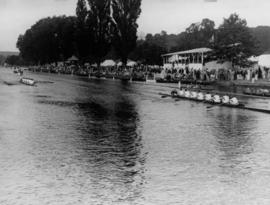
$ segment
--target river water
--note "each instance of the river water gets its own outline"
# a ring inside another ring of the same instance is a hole
[[[35,87],[18,84],[18,77],[9,70],[0,69],[0,183],[0,204],[8,205],[27,204],[73,205],[78,204],[97,205],[124,204],[154,205],[179,204],[231,204],[270,204],[270,143],[270,115],[248,111],[219,107],[207,109],[205,104],[186,101],[175,101],[169,98],[161,98],[157,92],[169,92],[169,88],[151,85],[128,83],[124,84],[119,81],[107,80],[97,80],[70,76],[47,74],[25,74],[41,82]],[[257,100],[263,106],[269,106],[268,100]],[[4,80],[15,85],[6,85]]]

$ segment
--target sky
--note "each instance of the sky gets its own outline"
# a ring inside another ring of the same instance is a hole
[[[142,0],[142,12],[138,22],[139,26],[138,33],[139,37],[141,37],[148,33],[158,33],[163,30],[167,31],[167,33],[179,33],[183,31],[192,23],[200,22],[204,18],[208,18],[214,21],[217,26],[221,24],[224,18],[228,18],[231,13],[235,13],[239,14],[241,18],[245,18],[248,22],[248,26],[253,27],[260,25],[266,25],[270,26],[270,16],[269,12],[270,4],[270,0]],[[19,35],[22,34],[36,22],[40,19],[48,16],[69,15],[75,15],[75,12],[77,0],[0,0],[0,51],[17,51],[16,42]]]

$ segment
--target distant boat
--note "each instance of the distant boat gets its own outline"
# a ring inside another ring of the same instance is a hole
[[[33,86],[37,83],[33,80],[35,79],[27,78],[21,78],[20,81],[21,83],[26,85]]]
[[[145,82],[146,80],[146,76],[141,72],[134,72],[132,75],[132,81],[138,81]]]
[[[129,81],[131,78],[131,73],[127,71],[122,72],[119,76],[119,79],[123,81]]]

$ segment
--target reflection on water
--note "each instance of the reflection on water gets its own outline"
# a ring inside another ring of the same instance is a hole
[[[251,162],[247,158],[253,154],[254,150],[254,146],[253,137],[251,134],[254,129],[256,129],[257,124],[256,117],[252,115],[248,116],[242,113],[240,114],[233,110],[226,110],[219,113],[215,116],[216,120],[214,121],[215,125],[212,129],[213,132],[216,137],[216,146],[219,151],[219,166],[221,169],[221,174],[226,175],[231,177],[227,177],[224,182],[230,182],[234,183],[238,181],[238,179],[242,179],[240,175],[247,175],[251,173],[252,169],[252,165],[248,164]]]
[[[270,143],[268,115],[221,107],[206,108],[204,104],[185,101],[174,101],[168,98],[163,99],[156,94],[161,91],[169,91],[169,89],[141,84],[123,83],[111,80],[97,80],[67,76],[27,74],[40,81],[55,83],[42,83],[35,87],[30,87],[18,84],[11,86],[0,84],[1,103],[0,116],[0,182],[0,204],[142,204],[270,204],[270,186],[267,182],[270,178]],[[15,83],[18,78],[7,70],[1,70],[1,79],[6,78]]]

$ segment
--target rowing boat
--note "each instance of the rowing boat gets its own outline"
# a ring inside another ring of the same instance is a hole
[[[199,102],[210,104],[218,106],[234,108],[245,110],[253,111],[258,112],[269,114],[270,114],[270,110],[256,108],[248,107],[243,104],[239,103],[241,104],[236,105],[220,103],[215,103],[211,101],[200,100],[195,98],[190,98],[182,97],[177,95],[162,93],[158,93],[163,97],[171,97],[175,99],[179,99],[188,100]]]
[[[195,101],[199,102],[203,102],[214,105],[219,105],[227,107],[244,107],[244,104],[240,103],[236,105],[224,103],[217,103],[213,101],[202,100],[195,98],[189,98],[182,96],[178,96],[180,95],[174,94],[172,92],[171,97],[176,98],[182,99]]]

